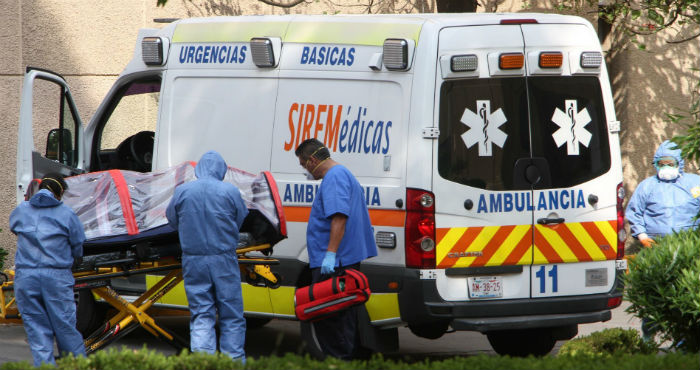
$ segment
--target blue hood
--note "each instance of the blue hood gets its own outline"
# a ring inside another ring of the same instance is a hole
[[[673,157],[678,161],[679,165],[679,172],[682,173],[684,172],[684,161],[681,156],[681,150],[677,148],[676,144],[668,140],[662,142],[656,152],[653,159],[654,165],[662,157]]]
[[[42,208],[55,207],[63,203],[59,200],[54,197],[53,193],[47,189],[42,189],[31,197],[29,201],[30,204],[35,207]]]
[[[195,168],[195,174],[198,179],[211,178],[218,180],[223,180],[227,170],[227,166],[224,160],[218,152],[214,151],[209,151],[203,154]]]

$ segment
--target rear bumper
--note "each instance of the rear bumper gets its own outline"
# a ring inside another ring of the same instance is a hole
[[[607,293],[599,294],[547,298],[471,301],[444,301],[438,294],[434,280],[420,280],[419,271],[414,269],[406,269],[401,290],[399,294],[399,303],[402,320],[409,323],[449,322],[455,330],[460,330],[486,332],[499,330],[547,327],[558,327],[576,324],[606,321],[610,319],[612,307],[608,306],[611,299],[622,297],[622,285],[619,270],[613,288]]]

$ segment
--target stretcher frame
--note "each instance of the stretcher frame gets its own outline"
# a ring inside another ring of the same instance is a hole
[[[118,311],[84,340],[86,354],[90,354],[110,344],[139,327],[143,328],[155,337],[171,345],[179,351],[190,347],[186,341],[156,323],[154,318],[148,312],[154,304],[183,280],[181,263],[175,257],[166,257],[156,261],[114,260],[111,267],[97,267],[89,271],[78,271],[73,273],[75,280],[75,291],[87,289]],[[271,247],[269,243],[237,248],[238,261],[242,280],[254,285],[264,285],[271,288],[277,288],[280,284],[280,276],[270,270],[270,265],[280,264],[278,260],[268,257],[252,257],[245,254],[249,252],[266,250]],[[110,286],[110,279],[119,277],[132,276],[167,271],[166,275],[132,302],[128,301]],[[1,285],[0,304],[0,320],[21,319],[14,296],[14,288],[13,281],[14,271],[7,270],[5,282]]]

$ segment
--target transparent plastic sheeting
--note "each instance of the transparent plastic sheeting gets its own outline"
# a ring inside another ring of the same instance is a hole
[[[144,173],[122,170],[115,170],[89,173],[67,178],[68,188],[62,200],[76,212],[83,225],[88,240],[128,234],[132,235],[164,225],[168,223],[165,212],[177,186],[183,183],[195,180],[194,163],[186,162],[161,171]],[[249,210],[255,209],[265,216],[278,231],[280,224],[275,205],[275,201],[264,172],[257,175],[229,167],[224,180],[237,186]],[[128,209],[129,202],[133,212]]]

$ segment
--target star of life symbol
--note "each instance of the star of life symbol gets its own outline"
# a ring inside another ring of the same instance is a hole
[[[577,105],[577,101],[575,100],[565,100],[565,105],[566,113],[557,108],[551,119],[560,128],[555,132],[552,135],[557,147],[561,147],[565,142],[567,145],[567,155],[579,155],[579,143],[588,148],[592,135],[585,127],[592,121],[586,108],[578,112]]]
[[[502,148],[508,136],[499,127],[504,124],[507,120],[501,108],[491,113],[490,100],[477,100],[476,105],[478,113],[473,112],[466,107],[461,118],[461,122],[471,128],[461,136],[467,148],[471,148],[474,144],[478,143],[478,152],[479,156],[492,156],[492,143]]]

